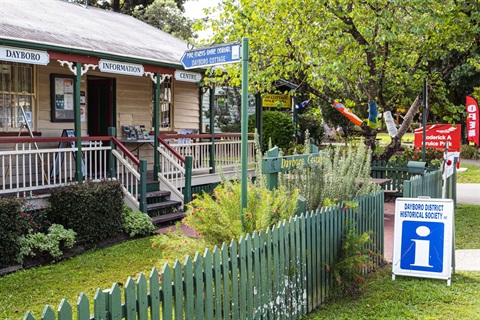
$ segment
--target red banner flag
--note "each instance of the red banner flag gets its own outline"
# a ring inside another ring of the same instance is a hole
[[[466,123],[467,127],[467,135],[468,141],[472,141],[475,145],[480,146],[479,123],[479,109],[478,105],[476,101],[473,97],[466,96],[466,103],[467,119]]]

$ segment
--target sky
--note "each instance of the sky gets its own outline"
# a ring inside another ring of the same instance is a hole
[[[203,8],[207,8],[216,6],[220,1],[221,0],[186,0],[188,1],[184,4],[185,10],[185,16],[191,18],[195,19],[202,18],[205,16],[203,12]]]
[[[205,8],[215,7],[222,0],[189,0],[184,3],[185,11],[185,16],[192,19],[197,19],[205,17],[203,10]],[[212,36],[212,32],[209,30],[207,30],[202,32],[198,32],[199,40],[203,39],[207,39]]]

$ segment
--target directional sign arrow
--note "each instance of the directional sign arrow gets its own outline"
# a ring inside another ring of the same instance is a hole
[[[199,68],[217,65],[234,63],[240,61],[240,43],[233,43],[231,44],[227,44],[205,48],[186,51],[183,55],[180,61],[185,69]]]

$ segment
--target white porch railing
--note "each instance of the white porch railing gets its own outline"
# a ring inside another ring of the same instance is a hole
[[[60,186],[76,183],[76,155],[77,149],[75,145],[76,138],[62,137],[58,138],[14,138],[0,139],[0,160],[1,180],[0,194],[15,194],[19,196],[31,195],[35,192]],[[112,137],[83,137],[82,142],[82,159],[81,172],[85,180],[97,181],[112,178],[121,181],[125,195],[135,207],[139,208],[139,187],[140,183],[139,162],[119,141]],[[110,172],[109,161],[113,161],[116,158],[116,172]],[[113,149],[111,141],[117,145],[117,150]]]
[[[168,187],[170,191],[183,201],[183,189],[185,185],[185,156],[192,156],[192,173],[195,175],[202,174],[208,174],[216,171],[220,168],[224,172],[233,170],[241,165],[241,134],[213,134],[214,142],[211,134],[199,134],[197,135],[166,135],[160,136],[160,142],[158,150],[160,154],[160,168],[158,177],[164,186]],[[254,140],[248,140],[248,147],[247,160],[249,165],[255,164],[255,147]],[[211,153],[213,148],[213,156]]]

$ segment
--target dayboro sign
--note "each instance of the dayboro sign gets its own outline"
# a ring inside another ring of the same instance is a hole
[[[0,46],[0,61],[6,61],[22,63],[30,64],[45,65],[49,64],[49,54],[45,51],[34,50]]]
[[[453,199],[396,198],[395,208],[394,245],[392,277],[394,280],[396,275],[443,279],[447,280],[447,285],[450,285],[452,264],[452,256],[454,241],[453,235],[454,217]]]
[[[296,155],[292,156],[276,157],[271,157],[263,158],[262,167],[262,173],[265,174],[283,172],[291,171],[297,169],[302,168],[309,167],[313,164],[317,163],[321,163],[328,155],[325,153],[312,153],[310,154]]]
[[[441,124],[432,125],[426,126],[426,139],[425,144],[426,148],[445,149],[446,142],[449,142],[448,150],[453,151],[460,151],[461,141],[461,125]],[[423,128],[419,128],[415,130],[414,137],[414,144],[416,148],[421,148],[423,141]]]

